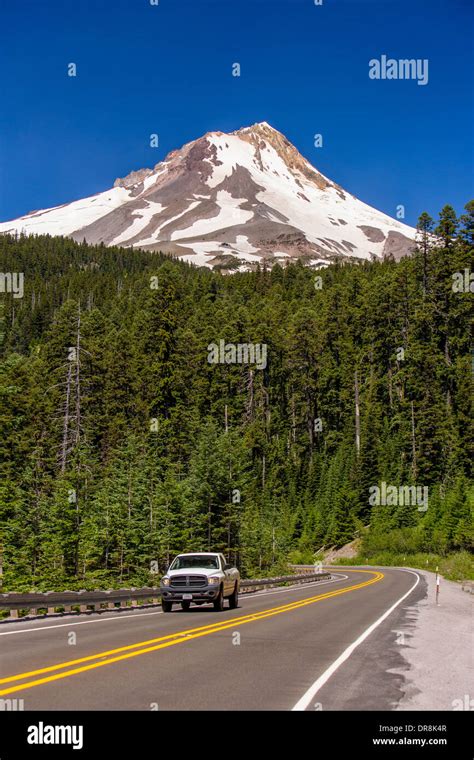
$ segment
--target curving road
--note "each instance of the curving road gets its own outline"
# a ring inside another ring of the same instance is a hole
[[[331,580],[259,592],[241,597],[239,609],[216,614],[211,607],[195,607],[184,613],[179,607],[169,615],[153,609],[0,624],[0,699],[23,699],[24,710],[250,710],[284,710],[395,709],[403,691],[403,676],[390,674],[402,663],[397,642],[397,628],[407,625],[405,605],[412,605],[425,594],[424,582],[416,572],[394,568],[337,568]]]

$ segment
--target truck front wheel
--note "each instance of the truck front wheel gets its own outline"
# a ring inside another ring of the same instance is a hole
[[[183,611],[189,611],[191,602],[189,601],[182,601],[181,604]]]
[[[214,600],[213,604],[215,612],[216,611],[223,611],[224,607],[224,601],[223,590],[222,585],[219,590],[219,592],[218,597]]]
[[[172,602],[168,601],[162,600],[161,607],[162,605],[162,611],[165,613],[171,612],[172,610]]]
[[[238,607],[238,598],[239,594],[238,587],[238,583],[236,582],[234,589],[234,590],[229,598],[229,605],[230,609],[234,609]]]

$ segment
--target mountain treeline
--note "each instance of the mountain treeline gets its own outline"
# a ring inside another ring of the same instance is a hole
[[[413,258],[335,265],[316,271],[299,263],[230,275],[190,266],[157,253],[75,243],[68,238],[0,236],[0,256],[3,290],[9,291],[7,273],[24,273],[24,296],[0,292],[0,520],[4,590],[104,587],[153,582],[177,551],[222,550],[247,575],[264,574],[289,560],[307,560],[322,547],[339,546],[368,530],[381,541],[399,529],[408,531],[414,550],[472,550],[474,433],[473,300],[469,277],[474,270],[474,204],[470,202],[461,220],[446,206],[436,227],[427,214],[420,216],[418,243]],[[208,363],[210,344],[266,344],[266,367],[250,363]],[[371,505],[370,488],[381,484],[428,487],[428,509],[405,503]]]

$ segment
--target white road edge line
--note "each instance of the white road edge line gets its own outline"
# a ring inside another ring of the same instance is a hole
[[[0,636],[11,635],[66,627],[70,628],[79,625],[91,624],[101,622],[108,622],[114,620],[121,620],[131,618],[148,617],[154,615],[162,614],[162,609],[158,610],[132,614],[99,617],[87,620],[78,620],[74,617],[71,617],[68,622],[60,624],[54,624],[9,631],[0,632]],[[339,577],[334,577],[329,580],[316,582],[305,584],[296,584],[290,587],[281,588],[270,591],[257,592],[254,594],[249,594],[249,598],[257,598],[268,595],[289,592],[296,590],[302,590],[321,586],[326,584],[348,579],[349,576],[338,573],[333,575]],[[244,599],[246,595],[242,593],[240,600]]]
[[[394,609],[398,606],[409,596],[419,583],[420,579],[419,574],[410,570],[401,570],[416,576],[416,580],[412,587],[352,643],[344,651],[326,670],[308,689],[302,697],[298,701],[292,709],[292,711],[304,711],[318,692],[338,669],[350,656],[357,647],[394,611]]]

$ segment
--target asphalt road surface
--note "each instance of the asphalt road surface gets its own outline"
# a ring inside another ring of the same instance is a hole
[[[156,608],[0,624],[0,699],[23,700],[23,710],[284,710],[395,709],[403,693],[403,675],[390,673],[402,664],[397,638],[397,628],[407,625],[405,606],[412,605],[425,595],[424,580],[415,572],[392,568],[339,568],[329,580],[241,595],[238,609],[216,613],[211,606],[193,607],[186,613],[177,605],[169,615]]]

